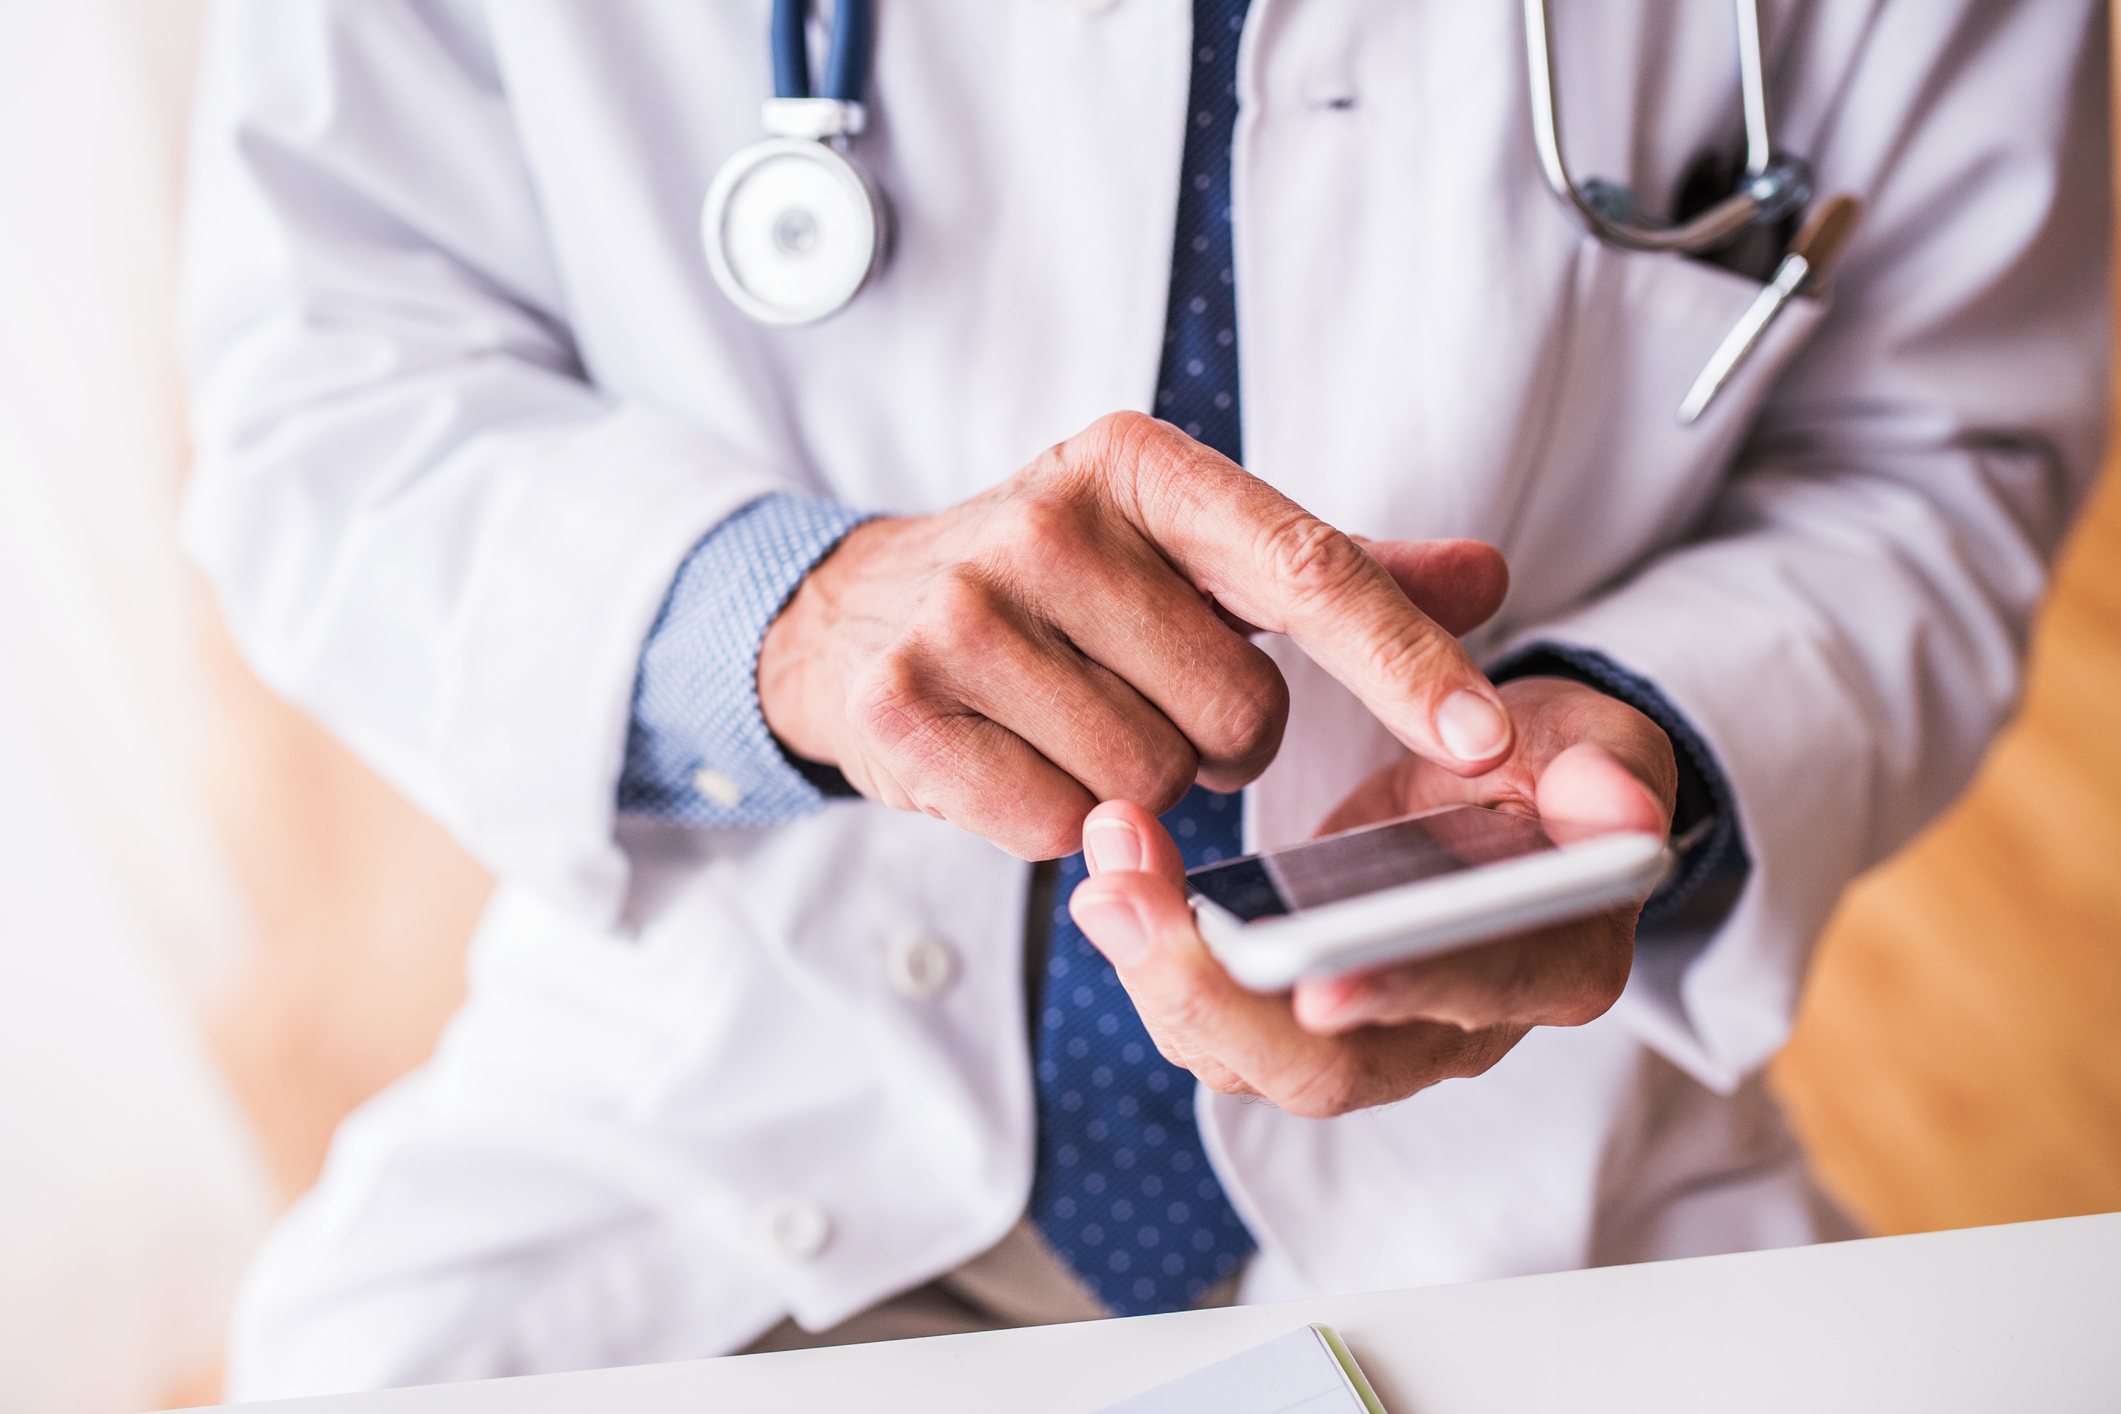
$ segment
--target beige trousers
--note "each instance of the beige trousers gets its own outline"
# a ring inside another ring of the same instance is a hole
[[[742,1353],[776,1351],[1097,1319],[1114,1315],[1051,1249],[1029,1219],[1021,1219],[999,1243],[974,1259],[926,1284],[897,1295],[823,1332],[810,1332],[787,1318],[765,1333]],[[1197,1303],[1203,1308],[1232,1304],[1242,1275],[1242,1266]]]

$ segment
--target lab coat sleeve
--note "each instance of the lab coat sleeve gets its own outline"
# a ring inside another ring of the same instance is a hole
[[[1731,782],[1753,871],[1727,922],[1709,938],[1646,942],[1616,1017],[1707,1083],[1727,1090],[1772,1055],[1789,1033],[1811,945],[1846,882],[1909,838],[1960,792],[2016,698],[2029,628],[2052,556],[2098,467],[2108,382],[2109,151],[2104,6],[1883,6],[1835,116],[1808,138],[1822,193],[1855,192],[1868,209],[1834,281],[1832,309],[1772,393],[1718,501],[1693,540],[1657,557],[1611,591],[1517,637],[1595,650],[1654,684],[1703,735]]]
[[[681,561],[713,525],[764,494],[801,488],[784,468],[755,464],[682,411],[609,396],[584,374],[539,208],[477,7],[442,0],[228,0],[210,20],[194,130],[184,283],[196,453],[182,529],[248,659],[270,686],[310,711],[497,872],[526,883],[583,921],[607,924],[617,915],[627,874],[612,822],[639,652]]]

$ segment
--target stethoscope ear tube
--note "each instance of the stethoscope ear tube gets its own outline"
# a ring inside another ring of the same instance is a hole
[[[835,6],[824,72],[824,92],[818,96],[844,103],[860,103],[868,68],[873,31],[873,13],[869,0],[840,0]],[[809,5],[803,0],[774,0],[770,24],[770,40],[776,97],[784,99],[813,97],[806,29]]]
[[[807,6],[796,0],[775,0],[770,21],[770,39],[775,95],[780,98],[810,98],[810,70],[807,39]]]
[[[1546,183],[1594,237],[1609,244],[1634,251],[1696,253],[1719,247],[1750,226],[1773,223],[1803,208],[1812,196],[1812,173],[1802,158],[1773,154],[1766,112],[1764,68],[1756,0],[1734,0],[1747,140],[1747,177],[1735,193],[1680,226],[1657,226],[1635,221],[1613,197],[1614,185],[1596,179],[1580,185],[1569,170],[1560,134],[1560,111],[1551,53],[1549,0],[1523,0],[1530,102],[1535,144]]]

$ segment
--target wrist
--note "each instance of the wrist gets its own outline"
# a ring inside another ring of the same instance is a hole
[[[844,647],[882,587],[875,572],[878,546],[904,521],[876,518],[854,528],[810,568],[765,631],[756,666],[756,686],[762,714],[768,730],[792,760],[836,768],[841,765],[840,737],[845,725],[848,675]]]
[[[865,518],[862,512],[821,497],[776,493],[755,500],[716,525],[688,552],[642,645],[617,796],[620,811],[715,828],[771,825],[809,813],[827,791],[789,758],[767,729],[757,696],[757,666],[764,635],[813,566]]]
[[[770,733],[790,757],[834,765],[830,744],[814,723],[809,703],[824,694],[817,680],[827,672],[814,649],[817,636],[808,627],[816,611],[803,602],[811,593],[810,579],[806,578],[769,626],[761,643],[756,669],[756,685],[763,719]]]

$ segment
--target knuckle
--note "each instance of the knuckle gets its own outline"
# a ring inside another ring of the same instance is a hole
[[[1129,410],[1109,413],[1099,418],[1077,438],[1081,453],[1066,460],[1096,475],[1108,493],[1128,486],[1138,491],[1163,479],[1185,456],[1183,449],[1194,445],[1172,426],[1144,413]]]
[[[1044,488],[1008,498],[994,513],[984,537],[987,554],[1018,570],[1035,569],[1047,563],[1052,556],[1069,552],[1083,539],[1084,512],[1079,497],[1065,490]]]
[[[1079,814],[1065,820],[1043,819],[1028,825],[1023,832],[1026,848],[1014,851],[1024,858],[1038,860],[1065,858],[1081,849],[1082,820]]]
[[[1124,462],[1128,447],[1142,436],[1136,422],[1142,415],[1129,411],[1118,411],[1102,415],[1051,450],[1057,470],[1077,475],[1104,475]]]
[[[1144,784],[1143,797],[1135,799],[1153,814],[1160,815],[1173,806],[1189,791],[1199,774],[1199,756],[1189,746],[1175,754],[1166,756],[1150,770]]]
[[[1501,1025],[1578,1027],[1595,1020],[1609,1010],[1626,986],[1633,959],[1631,918],[1611,912],[1574,923],[1555,926],[1488,948],[1496,966],[1479,981],[1456,990],[1450,1006],[1436,1008],[1424,1018],[1451,1022],[1472,1035]]]
[[[1595,1020],[1609,1008],[1610,1002],[1583,994],[1578,994],[1552,1010],[1545,1024],[1561,1027],[1572,1027],[1581,1026]]]
[[[889,650],[878,657],[848,689],[848,718],[860,740],[887,755],[896,754],[904,742],[925,730],[933,714],[923,675],[909,654]]]
[[[1443,635],[1410,630],[1388,635],[1368,647],[1366,665],[1374,680],[1408,684],[1428,681],[1434,677],[1449,651],[1446,645],[1456,642]]]
[[[1318,1119],[1334,1118],[1363,1107],[1366,1088],[1362,1077],[1353,1062],[1343,1057],[1314,1069],[1304,1076],[1303,1081],[1275,1100],[1278,1107],[1301,1118]]]
[[[1453,1068],[1455,1078],[1472,1079],[1483,1075],[1499,1062],[1525,1033],[1525,1027],[1495,1027],[1468,1036],[1459,1056],[1459,1063]]]
[[[1296,512],[1266,530],[1263,560],[1287,601],[1298,607],[1334,599],[1369,573],[1372,561],[1348,535],[1308,514]]]
[[[1128,800],[1159,816],[1177,802],[1191,786],[1199,773],[1199,757],[1190,745],[1173,733],[1157,733],[1158,738],[1169,736],[1172,740],[1149,740],[1141,733],[1128,733],[1130,739],[1118,751],[1119,758],[1105,783],[1105,798]]]
[[[1202,757],[1219,762],[1254,762],[1263,756],[1270,757],[1278,749],[1290,710],[1289,688],[1267,655],[1247,645],[1245,668],[1224,678],[1203,717],[1198,744]]]
[[[957,565],[939,574],[923,595],[912,626],[916,635],[949,657],[983,656],[999,651],[1007,622],[1002,596],[986,576],[968,565]]]
[[[1134,410],[1119,410],[1102,416],[1092,423],[1086,434],[1092,446],[1106,455],[1100,459],[1111,462],[1122,461],[1145,443],[1166,436],[1171,429],[1151,416]]]
[[[1620,919],[1600,919],[1596,925],[1601,936],[1582,958],[1580,969],[1566,997],[1553,1010],[1552,1025],[1579,1026],[1595,1020],[1606,1013],[1624,990],[1632,963],[1631,929]]]
[[[928,674],[912,653],[888,653],[851,687],[848,702],[849,720],[859,746],[888,767],[907,796],[907,807],[941,818],[948,813],[936,792],[948,797],[966,774],[967,755],[973,746],[962,729],[965,722],[932,692]]]

